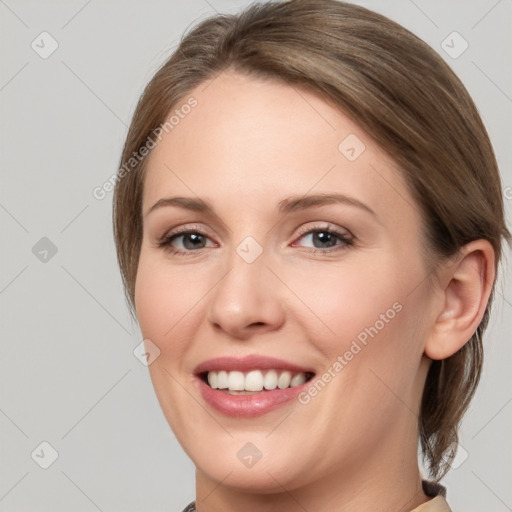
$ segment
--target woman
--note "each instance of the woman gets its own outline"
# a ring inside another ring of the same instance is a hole
[[[482,335],[487,323],[503,242],[511,238],[504,221],[499,173],[488,135],[464,86],[436,53],[402,26],[364,8],[331,0],[296,0],[253,5],[237,16],[214,16],[194,28],[149,83],[134,114],[121,160],[114,200],[114,232],[126,294],[145,340],[151,377],[160,405],[179,442],[196,465],[196,499],[186,510],[211,511],[337,510],[450,511],[440,482],[456,452],[458,426],[478,383],[482,362]],[[418,440],[431,475],[422,480],[417,457]]]

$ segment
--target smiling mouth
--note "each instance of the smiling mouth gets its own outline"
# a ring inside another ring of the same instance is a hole
[[[293,372],[288,370],[272,369],[256,370],[246,372],[238,371],[228,371],[224,370],[203,372],[199,374],[200,379],[211,388],[232,395],[250,395],[261,392],[291,388],[302,385],[312,379],[315,374],[311,372]]]

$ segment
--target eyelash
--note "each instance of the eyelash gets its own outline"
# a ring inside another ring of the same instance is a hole
[[[309,234],[325,233],[336,236],[341,242],[328,249],[309,248],[309,252],[320,254],[331,254],[345,248],[353,245],[354,241],[353,237],[349,237],[337,230],[332,228],[328,226],[321,227],[321,226],[305,229],[299,233],[299,239],[300,239]],[[187,227],[163,236],[158,242],[158,247],[159,247],[172,254],[190,256],[195,252],[199,252],[202,248],[195,250],[185,250],[177,249],[172,246],[172,242],[179,237],[186,234],[194,234],[209,238],[207,234],[200,230]]]

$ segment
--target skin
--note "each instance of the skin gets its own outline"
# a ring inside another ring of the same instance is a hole
[[[494,277],[492,248],[483,240],[467,245],[459,258],[445,261],[434,284],[430,279],[421,252],[424,242],[421,214],[394,163],[358,125],[316,95],[279,82],[240,75],[229,70],[190,93],[199,103],[153,150],[147,163],[143,200],[144,230],[136,283],[135,303],[142,335],[160,348],[160,355],[148,368],[163,412],[181,445],[196,465],[197,508],[199,512],[333,510],[410,511],[429,499],[422,493],[416,453],[418,409],[430,359],[448,357],[469,340],[483,313]],[[231,418],[214,411],[203,401],[193,376],[194,367],[213,357],[263,354],[315,369],[317,378],[330,368],[365,328],[372,326],[397,302],[402,308],[306,406],[294,401],[258,418]],[[279,214],[278,203],[289,196],[341,193],[365,204],[373,213],[355,205],[336,203]],[[159,199],[174,196],[201,198],[211,203],[213,212],[195,212],[174,205],[149,210]],[[171,246],[187,254],[174,254],[159,245],[159,239],[179,228],[205,234],[202,248],[194,248],[189,236],[175,238]],[[248,235],[254,238],[264,251],[253,263],[247,263],[235,250]],[[355,161],[349,161],[337,146],[352,133],[367,147]],[[255,444],[263,457],[249,469],[236,456],[247,442]],[[332,246],[314,238],[310,231],[328,226],[354,242],[348,245],[334,236]]]

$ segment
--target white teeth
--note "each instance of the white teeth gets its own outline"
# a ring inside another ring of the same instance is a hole
[[[209,374],[212,373],[217,373],[217,388],[220,389],[227,389],[228,387],[228,375],[226,371],[221,371],[219,372],[209,372]]]
[[[306,382],[306,377],[304,373],[300,373],[293,376],[293,377],[291,380],[290,387],[295,387],[302,384]]]
[[[257,370],[248,373],[245,378],[245,390],[250,391],[261,391],[263,388],[264,379],[262,373]]]
[[[214,372],[209,372],[208,375],[208,382],[210,386],[213,389],[217,389],[218,385],[218,374]]]
[[[269,370],[266,374],[264,378],[264,388],[267,390],[274,390],[277,386],[278,376],[276,371],[274,370]]]
[[[244,389],[244,375],[242,372],[236,371],[231,371],[228,375],[228,388],[229,390],[238,391],[243,391]]]
[[[207,376],[207,380],[211,388],[215,389],[239,392],[247,391],[254,392],[265,390],[285,389],[289,387],[293,387],[298,386],[306,382],[306,374],[302,372],[293,374],[290,371],[272,370],[253,370],[246,373],[238,371],[210,371]]]
[[[291,382],[291,376],[292,378],[291,372],[287,371],[283,372],[282,372],[278,379],[277,385],[280,389],[284,389],[289,387]]]

